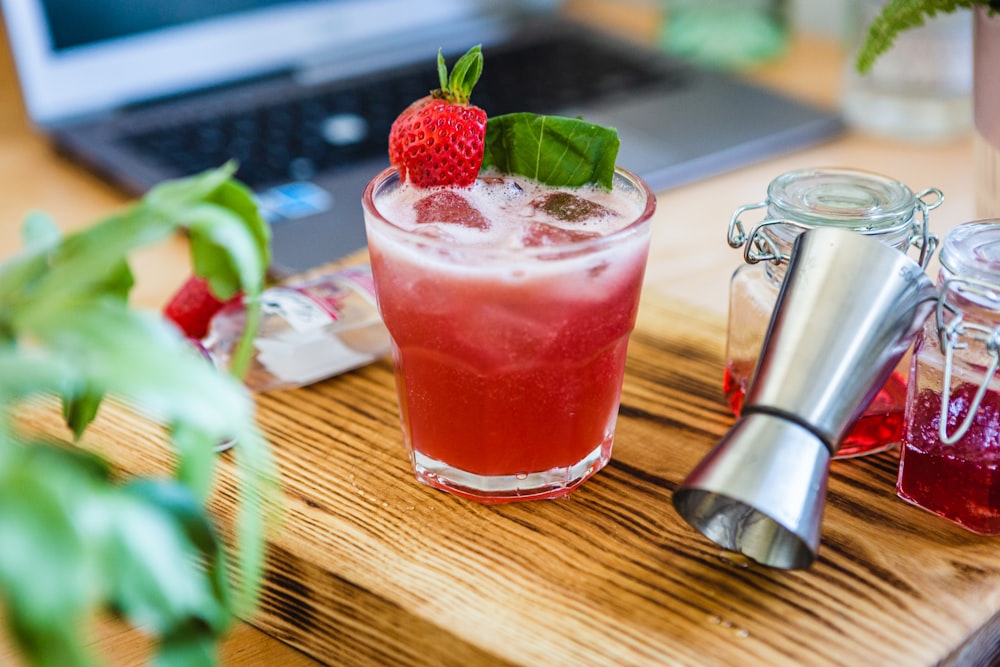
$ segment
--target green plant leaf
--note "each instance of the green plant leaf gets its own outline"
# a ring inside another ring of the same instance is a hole
[[[265,528],[276,529],[282,516],[281,493],[272,453],[265,440],[256,429],[248,429],[233,435],[236,443],[232,451],[237,463],[237,484],[244,496],[238,510],[236,529],[239,544],[247,546],[236,554],[238,567],[236,571],[237,577],[233,607],[238,615],[243,616],[250,612],[259,594],[265,566]]]
[[[71,397],[63,396],[63,415],[66,422],[72,431],[75,439],[79,439],[87,428],[95,419],[104,397],[104,392],[89,390],[82,388],[74,391]]]
[[[217,634],[227,627],[232,618],[223,599],[218,596],[210,574],[203,569],[204,555],[193,546],[187,537],[184,522],[178,522],[170,507],[160,506],[157,498],[127,487],[113,497],[110,507],[113,518],[103,549],[106,556],[103,562],[109,569],[107,576],[115,609],[132,623],[160,635],[167,635],[195,620]],[[189,493],[185,488],[178,485],[176,493]]]
[[[247,298],[247,316],[243,334],[230,365],[230,371],[236,378],[243,378],[251,362],[253,351],[253,339],[260,322],[260,309],[258,297],[264,288],[264,278],[270,259],[270,226],[260,217],[251,191],[239,183],[227,181],[213,191],[208,205],[194,207],[184,221],[191,241],[192,259],[196,274],[205,277],[213,294],[225,301],[241,291]]]
[[[213,660],[215,642],[230,623],[235,608],[250,612],[260,592],[266,534],[280,510],[276,470],[268,445],[255,426],[253,399],[244,385],[205,361],[159,314],[131,310],[126,300],[134,281],[126,259],[133,251],[185,231],[191,239],[192,262],[220,296],[242,291],[252,298],[262,291],[269,254],[269,228],[257,213],[250,190],[231,179],[235,165],[158,185],[139,202],[89,227],[61,237],[52,222],[40,214],[29,216],[24,225],[25,250],[0,265],[0,569],[0,594],[10,630],[32,664],[89,667],[92,663],[80,630],[95,610],[109,610],[159,636],[162,664],[181,664],[184,659]],[[54,395],[61,397],[67,423],[78,438],[93,420],[105,397],[114,397],[167,428],[178,456],[173,480],[117,482],[106,465],[74,448],[56,449],[23,440],[14,417],[23,401]],[[229,579],[226,556],[205,508],[215,469],[214,444],[230,436],[237,440],[239,486],[233,580]],[[260,317],[252,300],[240,349],[247,362]]]
[[[227,574],[225,552],[214,527],[202,510],[201,500],[193,494],[188,486],[164,480],[139,479],[126,485],[123,490],[130,495],[141,499],[170,517],[173,523],[182,530],[187,543],[196,550],[206,579],[207,589],[218,604],[213,614],[189,613],[189,620],[177,624],[174,632],[189,625],[191,620],[195,620],[202,633],[207,629],[219,634],[226,629],[232,618],[229,612],[229,594],[226,578]]]
[[[190,219],[186,221],[190,240],[195,271],[198,275],[206,277],[212,292],[222,300],[228,300],[244,287],[253,292],[260,291],[261,286],[255,283],[266,269],[267,259],[250,237],[245,234],[243,220],[228,209],[211,204],[204,204],[192,209]]]
[[[216,645],[212,636],[197,626],[182,629],[163,638],[151,663],[152,667],[210,667],[218,664],[218,658]]]
[[[66,383],[74,381],[76,373],[71,362],[51,357],[46,351],[35,348],[24,349],[10,345],[0,345],[0,405],[11,404],[33,394],[58,393],[65,387]]]
[[[33,212],[27,216],[22,228],[22,235],[25,245],[30,248],[44,249],[53,247],[61,239],[61,232],[51,218],[42,212]]]
[[[213,440],[212,436],[192,427],[185,422],[173,424],[171,431],[171,439],[178,454],[177,478],[195,493],[200,500],[206,499],[210,490],[214,474],[215,449],[221,440]]]
[[[87,396],[98,392],[126,397],[132,405],[164,425],[181,421],[220,440],[252,419],[252,401],[246,388],[227,375],[219,372],[188,344],[173,327],[156,315],[117,307],[114,301],[99,299],[75,304],[65,304],[57,315],[30,322],[33,333],[66,364],[74,364],[81,379],[70,388]]]
[[[858,71],[863,74],[870,71],[878,57],[890,49],[901,32],[924,25],[926,20],[940,13],[951,13],[960,8],[970,8],[977,4],[989,4],[981,0],[889,0],[869,26],[856,60],[855,65]]]
[[[209,170],[188,177],[166,181],[156,185],[144,196],[140,204],[174,219],[185,218],[185,210],[191,206],[207,200],[220,188],[232,178],[237,170],[236,162],[230,161],[216,169]]]
[[[518,174],[552,186],[577,187],[592,184],[611,189],[613,177],[620,141],[616,130],[572,118],[521,113],[492,117],[487,121],[486,144],[482,169],[494,168],[503,173]]]
[[[95,457],[78,450],[55,448],[42,443],[8,446],[0,472],[0,533],[3,537],[3,551],[0,560],[0,591],[12,630],[33,665],[71,667],[92,665],[93,661],[86,647],[83,631],[87,610],[97,602],[103,590],[94,552],[88,546],[90,523],[82,517],[90,513],[110,475],[107,467]]]

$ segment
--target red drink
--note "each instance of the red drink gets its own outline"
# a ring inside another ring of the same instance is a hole
[[[405,439],[418,479],[430,485],[485,502],[564,496],[609,461],[619,402],[628,337],[634,325],[649,243],[649,220],[655,204],[651,192],[639,180],[619,170],[613,193],[574,191],[585,199],[600,198],[599,210],[575,200],[555,208],[533,204],[553,192],[549,187],[534,191],[521,179],[496,179],[456,193],[476,204],[470,212],[465,203],[448,200],[433,210],[433,220],[420,220],[419,210],[430,208],[400,187],[393,170],[376,177],[364,195],[370,252],[380,311],[393,339],[397,386]]]
[[[1000,412],[1000,394],[992,390],[987,391],[967,433],[952,446],[941,442],[938,434],[942,396],[940,392],[930,389],[920,391],[911,407],[905,428],[897,488],[900,497],[933,513],[948,519],[974,532],[987,535],[1000,534]],[[953,434],[965,419],[978,387],[974,384],[964,383],[955,388],[950,399],[946,433]]]

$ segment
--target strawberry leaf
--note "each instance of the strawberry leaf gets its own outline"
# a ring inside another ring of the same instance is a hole
[[[437,59],[437,66],[440,86],[440,90],[432,93],[445,99],[454,104],[467,105],[470,99],[472,90],[480,78],[483,68],[483,57],[480,44],[469,49],[455,64],[449,76],[444,57],[439,49]]]
[[[493,168],[503,173],[521,175],[551,186],[560,187],[577,187],[590,184],[598,185],[610,190],[620,141],[616,130],[568,117],[538,115],[529,113],[515,113],[490,118],[487,123],[485,150],[482,169]]]

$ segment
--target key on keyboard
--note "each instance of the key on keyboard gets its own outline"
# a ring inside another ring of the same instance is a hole
[[[238,178],[253,188],[310,178],[314,174],[387,154],[387,139],[392,120],[409,104],[438,86],[435,67],[429,62],[386,77],[367,77],[348,86],[339,84],[300,98],[282,100],[245,111],[227,113],[160,127],[131,136],[127,141],[134,149],[153,153],[165,165],[184,174],[196,173],[236,158],[240,165]],[[684,79],[683,70],[631,57],[569,32],[541,42],[502,46],[489,51],[486,69],[473,94],[473,101],[491,116],[518,111],[549,113],[602,96],[638,92],[650,86],[681,86]]]

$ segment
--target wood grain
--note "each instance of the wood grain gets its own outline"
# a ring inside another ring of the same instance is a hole
[[[995,633],[1000,602],[1000,568],[996,541],[969,534],[894,497],[896,452],[833,464],[819,560],[806,572],[770,570],[709,543],[680,519],[670,504],[671,492],[733,422],[720,395],[724,325],[716,315],[657,298],[645,299],[631,344],[614,454],[610,465],[567,499],[487,507],[422,486],[414,480],[403,449],[390,364],[386,360],[308,388],[261,395],[258,414],[280,462],[286,505],[285,523],[270,541],[269,573],[260,612],[250,623],[325,663],[339,665],[733,665],[930,665],[946,659],[979,633]],[[90,431],[84,444],[104,452],[129,472],[154,472],[170,464],[156,428],[113,406]],[[213,506],[225,521],[230,520],[234,488],[229,454],[221,458],[224,475]],[[31,427],[58,430],[58,414],[44,408],[25,418]],[[979,640],[976,651],[996,650]]]
[[[885,173],[918,190],[933,185],[945,190],[946,203],[933,214],[932,228],[940,234],[974,216],[971,139],[940,144],[904,144],[850,131],[836,140],[660,194],[639,327],[634,337],[613,463],[568,500],[507,507],[483,508],[416,485],[409,472],[395,420],[389,366],[381,363],[305,390],[261,398],[261,415],[288,479],[286,524],[272,541],[270,578],[257,626],[333,665],[452,664],[725,664],[987,664],[1000,634],[996,541],[974,537],[894,498],[895,454],[833,464],[820,560],[806,573],[773,573],[719,550],[686,526],[669,506],[670,492],[731,423],[718,392],[729,275],[742,259],[724,241],[726,223],[735,206],[762,199],[768,182],[783,171],[806,166],[846,166]],[[5,40],[0,42],[0,259],[21,248],[18,227],[27,210],[44,209],[66,230],[80,227],[125,204],[126,197],[56,154],[24,117]],[[747,74],[756,81],[832,109],[837,103],[845,53],[836,42],[796,34],[787,56]],[[111,405],[86,440],[89,447],[110,452],[126,471],[157,472],[171,464],[158,430]],[[158,308],[189,273],[187,246],[179,238],[136,258],[137,304]],[[239,625],[223,646],[224,665],[310,665],[316,662],[249,625]],[[149,645],[139,632],[100,622],[94,645],[116,665],[140,665]],[[215,506],[224,520],[234,491],[228,455]],[[38,427],[61,433],[55,411],[41,409],[24,417]],[[0,665],[19,665],[0,633]],[[615,22],[634,29],[632,17],[615,17]]]

